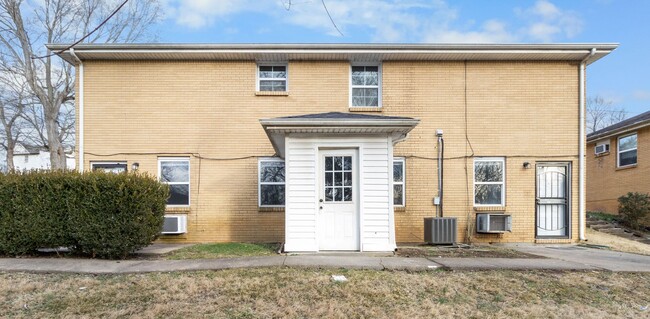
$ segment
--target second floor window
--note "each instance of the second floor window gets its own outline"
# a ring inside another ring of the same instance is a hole
[[[377,64],[372,66],[351,66],[351,107],[379,107],[381,102],[380,99],[381,95],[380,88],[381,79],[380,68]]]
[[[265,65],[261,64],[263,65],[258,65],[258,91],[287,91],[287,65]]]

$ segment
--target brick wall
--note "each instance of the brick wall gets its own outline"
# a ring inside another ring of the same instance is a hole
[[[191,164],[191,208],[177,211],[188,215],[188,234],[177,237],[166,236],[162,241],[282,241],[284,234],[284,212],[263,210],[257,207],[257,157],[273,155],[274,151],[257,119],[263,118],[334,111],[347,112],[349,100],[349,63],[345,61],[306,62],[289,62],[288,96],[255,96],[256,63],[250,61],[204,62],[144,61],[89,61],[85,64],[85,167],[89,168],[89,161],[121,160],[140,163],[140,169],[157,176],[157,156],[189,156]],[[513,232],[501,235],[472,235],[474,240],[489,242],[533,242],[535,229],[535,162],[540,161],[567,161],[573,164],[572,197],[573,237],[577,239],[578,65],[566,62],[383,62],[383,112],[372,114],[411,116],[422,120],[406,141],[397,145],[393,154],[406,157],[406,207],[395,212],[397,242],[422,242],[422,218],[435,215],[432,199],[437,192],[435,129],[443,129],[446,143],[445,160],[445,216],[458,216],[460,226],[459,239],[464,240],[467,220],[474,221],[476,212],[472,206],[472,159],[464,159],[465,155],[506,157],[506,205],[502,210],[513,215]],[[523,169],[523,162],[530,162],[533,168]]]
[[[602,140],[597,141],[587,144],[587,182],[586,186],[587,211],[601,211],[615,214],[618,213],[618,203],[617,198],[630,192],[639,192],[646,193],[650,192],[650,147],[650,127],[646,127],[635,131],[637,134],[637,165],[624,168],[617,168],[618,137],[632,133],[633,131],[613,136],[603,140],[609,140],[610,144],[610,152],[603,155],[596,156],[594,153],[594,148],[597,142],[604,141]]]

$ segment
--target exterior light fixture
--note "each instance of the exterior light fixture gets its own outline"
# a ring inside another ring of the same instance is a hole
[[[132,169],[132,171],[137,171],[139,168],[139,164],[138,162],[134,162],[131,167]]]
[[[523,164],[523,168],[527,169],[531,167],[529,166],[531,166],[529,162],[524,162]]]

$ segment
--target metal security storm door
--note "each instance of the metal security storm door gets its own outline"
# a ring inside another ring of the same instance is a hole
[[[570,195],[570,167],[569,163],[538,163],[536,169],[537,173],[536,210],[536,236],[539,238],[568,238],[570,227],[570,207],[569,203]]]
[[[319,208],[319,216],[320,250],[359,250],[359,216],[357,207],[358,199],[357,162],[356,150],[348,149],[344,150],[320,150],[321,169]]]

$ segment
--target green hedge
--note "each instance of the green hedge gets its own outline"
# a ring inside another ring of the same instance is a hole
[[[162,228],[166,200],[169,192],[168,187],[149,175],[137,173],[113,174],[98,172],[81,173],[68,171],[36,172],[0,174],[0,254],[9,255],[20,255],[33,253],[39,248],[69,247],[74,253],[102,258],[122,258],[136,250],[148,245],[157,238]]]

